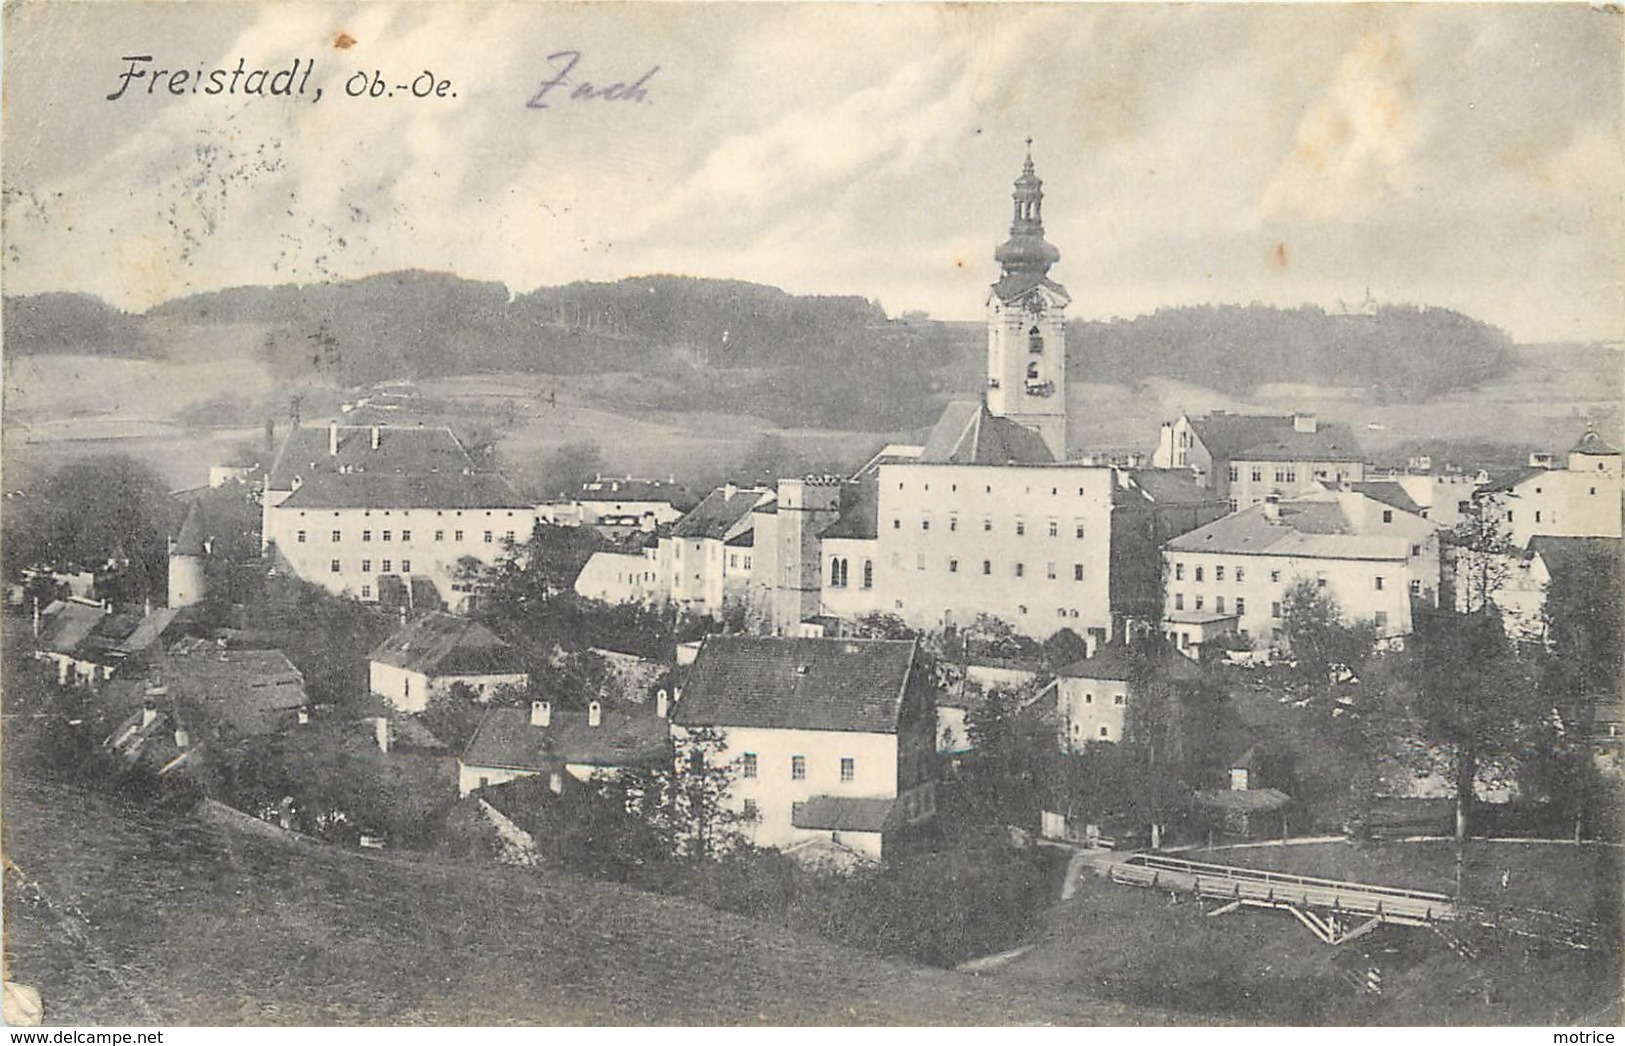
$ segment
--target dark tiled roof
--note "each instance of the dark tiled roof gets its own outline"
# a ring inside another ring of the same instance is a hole
[[[1259,813],[1279,810],[1290,803],[1290,797],[1275,788],[1241,790],[1231,789],[1197,791],[1194,796],[1195,805],[1225,812],[1244,813]]]
[[[171,555],[178,555],[200,557],[207,554],[206,541],[207,535],[201,502],[193,501],[189,508],[171,551]]]
[[[599,727],[590,726],[588,713],[554,709],[549,727],[532,726],[530,710],[519,708],[493,708],[484,716],[461,761],[467,766],[548,772],[572,763],[604,768],[669,765],[672,757],[668,722],[654,715],[652,709],[638,709],[635,713],[605,708]]]
[[[1363,461],[1363,453],[1351,430],[1344,423],[1318,422],[1314,432],[1296,432],[1293,417],[1226,414],[1215,414],[1206,417],[1189,419],[1193,430],[1212,456],[1221,460],[1342,461]]]
[[[398,472],[369,469],[347,474],[321,473],[304,479],[301,486],[282,502],[279,507],[325,509],[384,507],[393,508],[484,509],[527,509],[532,506],[517,493],[504,477],[494,473],[468,472]]]
[[[744,548],[754,547],[755,541],[755,528],[751,527],[736,534],[725,541],[725,545],[729,547]]]
[[[1416,503],[1399,483],[1392,481],[1372,481],[1350,484],[1350,489],[1390,506],[1418,515],[1423,515],[1423,508]]]
[[[423,616],[399,629],[380,644],[370,655],[371,660],[431,676],[438,676],[517,672],[521,667],[517,655],[512,648],[484,626],[469,619],[438,612]]]
[[[1522,466],[1516,469],[1500,470],[1490,473],[1490,481],[1478,488],[1477,493],[1492,493],[1510,491],[1528,480],[1549,474],[1552,470],[1544,467],[1536,466]]]
[[[992,292],[1002,301],[1009,302],[1040,286],[1045,287],[1070,302],[1070,295],[1063,286],[1040,273],[1018,273],[1005,276],[992,285]]]
[[[1036,433],[1008,419],[992,415],[982,403],[961,401],[948,404],[929,436],[919,460],[924,463],[1007,465],[1053,464],[1054,459],[1042,438]]]
[[[1197,483],[1193,475],[1188,470],[1134,469],[1129,472],[1130,477],[1152,502],[1164,504],[1203,503],[1220,500],[1213,491]]]
[[[707,538],[721,540],[733,535],[735,529],[767,492],[759,488],[724,488],[715,489],[693,509],[672,527],[672,537],[686,539]]]
[[[50,652],[67,654],[75,652],[107,615],[102,607],[89,605],[71,601],[58,601],[45,608],[41,614],[42,626],[37,641],[40,648]]]
[[[198,642],[172,650],[163,662],[162,678],[171,695],[197,712],[199,718],[218,724],[238,736],[254,736],[277,731],[294,710],[309,703],[303,687],[303,677],[281,651],[221,649],[211,644]]]
[[[792,823],[794,827],[811,830],[870,832],[881,832],[897,826],[895,797],[854,797],[818,795],[792,805]]]
[[[687,499],[687,491],[683,487],[662,481],[631,478],[604,478],[584,483],[581,489],[573,495],[574,500],[594,502],[664,502],[676,504]]]
[[[1099,648],[1094,656],[1059,668],[1056,675],[1069,678],[1129,680],[1133,673],[1135,659],[1125,644],[1113,643]],[[1159,677],[1181,682],[1196,681],[1202,674],[1195,662],[1173,650],[1164,643],[1155,643],[1147,655],[1153,662],[1154,669]]]
[[[686,726],[744,727],[896,733],[905,688],[915,659],[915,640],[814,639],[709,635],[705,638],[673,713],[673,721]]]
[[[1590,429],[1569,452],[1596,455],[1619,455],[1619,451],[1604,441],[1594,429]]]
[[[371,445],[372,426],[338,426],[338,454],[330,454],[328,425],[295,429],[285,439],[268,476],[269,487],[275,490],[289,490],[296,475],[308,481],[316,474],[337,473],[358,468],[366,472],[398,472],[411,474],[434,472],[459,473],[473,465],[465,449],[448,428],[414,428],[379,426],[379,447],[375,451]]]
[[[1355,492],[1319,491],[1280,501],[1278,520],[1269,519],[1263,504],[1248,507],[1169,541],[1165,547],[1173,552],[1216,552],[1335,558],[1407,559],[1410,545],[1434,532],[1431,524],[1419,518],[1396,516],[1392,524],[1364,526],[1357,510],[1344,501],[1366,497]]]

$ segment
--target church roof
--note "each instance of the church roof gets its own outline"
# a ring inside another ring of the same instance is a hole
[[[1605,442],[1594,429],[1589,429],[1570,452],[1595,455],[1619,455],[1620,451]]]
[[[190,506],[170,554],[186,556],[204,556],[208,552],[205,546],[206,536],[201,504],[195,500]]]
[[[992,286],[992,293],[1004,302],[1014,301],[1035,288],[1043,287],[1070,302],[1070,296],[1065,287],[1041,273],[1008,273]]]
[[[928,438],[920,460],[923,464],[1042,465],[1055,463],[1053,456],[1039,435],[1016,422],[991,414],[983,403],[960,401],[948,404]]]

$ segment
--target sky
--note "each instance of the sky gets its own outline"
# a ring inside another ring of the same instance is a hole
[[[515,293],[541,286],[663,272],[750,280],[801,293],[853,294],[948,319],[979,319],[1028,139],[1046,194],[1044,215],[1075,316],[1103,319],[1196,302],[1404,302],[1451,307],[1501,326],[1520,341],[1625,339],[1625,94],[1619,10],[1580,4],[1488,5],[557,4],[36,3],[12,3],[4,13],[3,282],[7,293],[86,290],[133,311],[182,294],[247,284],[306,283],[412,268],[504,282]],[[314,63],[304,97],[178,94],[140,79],[116,101],[127,54],[153,55],[147,70],[288,69],[295,59]],[[444,97],[350,97],[345,90],[377,70],[389,85],[449,81]],[[574,88],[638,81],[644,98],[570,98]],[[527,107],[569,50],[581,55],[567,79]]]

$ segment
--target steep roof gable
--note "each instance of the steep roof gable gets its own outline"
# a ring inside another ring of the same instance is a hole
[[[983,403],[957,401],[948,404],[929,436],[919,460],[924,463],[945,464],[1008,465],[1054,464],[1054,459],[1040,435],[1015,422],[991,414]]]
[[[905,692],[915,660],[915,640],[816,639],[709,635],[704,641],[671,718],[681,726],[749,727],[896,734]]]

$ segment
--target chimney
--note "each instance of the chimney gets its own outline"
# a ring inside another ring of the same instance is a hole
[[[41,627],[41,614],[39,597],[35,596],[33,602],[33,634],[36,639],[40,635]]]
[[[533,727],[545,728],[550,726],[551,720],[551,705],[549,701],[539,700],[532,702],[530,722]]]
[[[600,727],[602,722],[602,707],[599,701],[594,701],[589,703],[588,710],[588,723],[589,727],[594,728]]]
[[[563,773],[555,771],[550,774],[549,785],[550,791],[556,795],[562,794],[563,788]]]
[[[152,602],[149,595],[144,601],[144,616],[150,617],[152,613]]]
[[[392,742],[392,725],[387,715],[379,715],[375,721],[375,734],[378,747],[381,753],[389,753]]]
[[[656,710],[656,714],[658,718],[664,719],[668,717],[669,707],[669,696],[666,688],[661,688],[657,693]]]
[[[330,456],[336,456],[338,452],[339,440],[339,428],[337,420],[330,421],[328,447]]]
[[[189,748],[189,736],[187,731],[183,728],[177,728],[174,733],[174,741],[177,748],[184,749]]]
[[[310,721],[310,711],[308,706],[301,706],[297,711],[297,720],[300,725],[307,725]]]
[[[375,424],[371,426],[370,435],[370,443],[371,449],[375,451],[379,449],[380,443],[380,427]]]
[[[105,615],[111,615],[113,611],[110,599],[104,599],[102,602],[102,607]]]
[[[149,702],[144,705],[142,713],[141,724],[142,728],[150,727],[155,721],[157,717],[157,709],[153,703]]]
[[[727,482],[722,489],[726,500],[732,500],[738,492],[738,488],[733,482]]]
[[[1269,493],[1266,497],[1263,503],[1264,516],[1267,520],[1276,521],[1280,519],[1280,495],[1277,493]]]
[[[1298,433],[1317,433],[1317,416],[1312,413],[1294,413],[1293,418],[1294,431]]]

